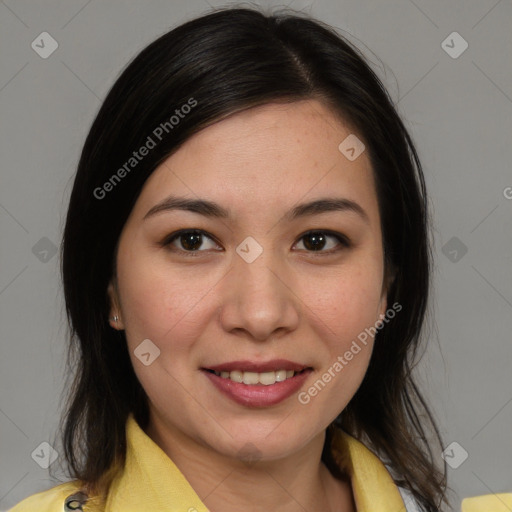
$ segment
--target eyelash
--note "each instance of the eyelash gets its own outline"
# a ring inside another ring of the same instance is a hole
[[[306,252],[311,254],[316,257],[320,257],[332,255],[340,251],[351,247],[351,241],[343,234],[328,230],[322,230],[311,230],[301,235],[298,240],[299,241],[309,235],[316,234],[322,234],[336,239],[342,247],[340,247],[328,250],[311,251],[305,250]],[[172,243],[181,236],[188,234],[200,234],[205,236],[217,244],[215,238],[205,231],[200,229],[183,229],[170,234],[161,242],[161,246],[166,247],[173,252],[181,252],[187,257],[196,257],[201,256],[201,253],[208,251],[201,250],[189,251],[176,248],[171,248]]]

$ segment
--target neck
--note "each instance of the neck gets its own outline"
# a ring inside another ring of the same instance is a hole
[[[212,512],[238,512],[242,509],[260,512],[275,510],[282,512],[303,512],[311,510],[323,510],[327,512],[355,512],[355,507],[350,482],[335,479],[320,459],[325,439],[324,431],[299,451],[279,460],[268,460],[244,461],[223,455],[179,433],[164,431],[162,426],[149,425],[147,433],[173,461],[183,474],[206,507]]]

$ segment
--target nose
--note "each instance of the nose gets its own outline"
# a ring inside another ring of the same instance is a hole
[[[234,253],[232,267],[224,283],[221,292],[220,322],[224,330],[252,340],[265,341],[272,337],[285,335],[296,329],[299,323],[302,305],[297,288],[294,282],[293,274],[285,266],[272,259],[270,252],[264,251],[257,259],[249,263]]]

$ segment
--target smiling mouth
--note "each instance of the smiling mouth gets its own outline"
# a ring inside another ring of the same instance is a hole
[[[281,369],[276,371],[258,372],[236,370],[228,371],[218,371],[205,368],[203,370],[216,375],[219,378],[230,380],[237,383],[242,383],[248,385],[258,385],[269,386],[279,382],[283,382],[307,371],[312,368],[305,368],[299,371]]]

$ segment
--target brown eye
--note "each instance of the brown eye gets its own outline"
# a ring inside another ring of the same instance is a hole
[[[189,253],[205,252],[205,250],[200,250],[204,243],[204,239],[210,240],[216,248],[217,246],[211,237],[210,237],[202,230],[195,229],[193,230],[181,230],[170,235],[165,239],[162,245],[167,246],[171,246],[171,250],[174,250]],[[176,242],[180,245],[176,246],[175,242]]]
[[[199,256],[210,249],[217,250],[218,246],[212,237],[208,235],[205,231],[198,229],[184,229],[171,234],[162,242],[162,246],[168,247],[172,252],[180,252],[188,256]],[[329,255],[351,246],[350,242],[347,237],[339,233],[323,230],[316,230],[308,232],[301,236],[300,240],[304,240],[302,243],[306,252],[313,253],[319,253],[315,255]],[[205,241],[210,241],[210,247],[204,248]]]
[[[314,252],[330,254],[341,250],[340,245],[344,248],[350,247],[350,244],[348,240],[345,236],[338,233],[322,230],[317,231],[311,231],[301,236],[301,240],[304,240],[303,245],[308,252]],[[335,243],[329,242],[329,239],[335,239],[338,243],[337,247]],[[327,250],[323,250],[326,248],[327,246]]]

